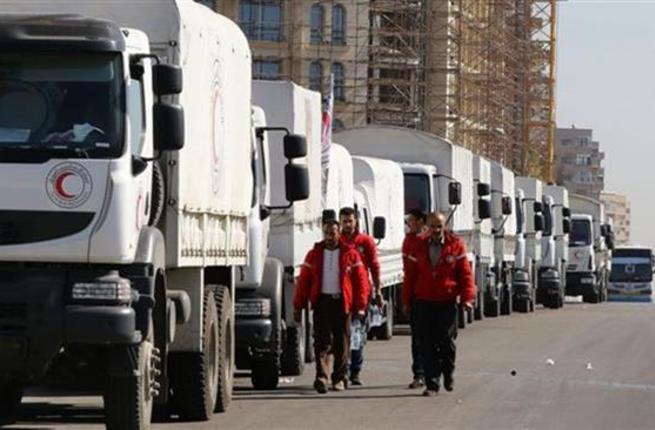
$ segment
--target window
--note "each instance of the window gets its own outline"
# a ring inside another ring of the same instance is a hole
[[[240,2],[239,18],[239,22],[242,29],[248,38],[252,40],[272,41],[275,42],[282,40],[282,13],[280,1],[266,0],[251,0]]]
[[[415,209],[419,209],[425,213],[430,212],[430,177],[423,174],[404,174],[405,200],[405,209],[406,213]]]
[[[582,166],[591,165],[591,156],[586,154],[577,154],[576,157],[575,164],[578,165]]]
[[[313,4],[310,9],[310,44],[321,44],[323,40],[324,11],[324,7],[319,4]]]
[[[332,44],[338,44],[345,45],[345,8],[341,5],[335,5],[332,9]]]
[[[572,140],[570,139],[563,139],[562,141],[562,145],[564,146],[568,146],[572,144]]]
[[[589,220],[579,219],[581,220],[575,219],[572,222],[572,226],[569,239],[569,247],[582,246],[587,246],[592,244],[592,238],[591,225]]]
[[[280,75],[280,61],[260,60],[255,60],[253,63],[253,79],[271,80],[275,80],[279,79]]]
[[[515,199],[516,214],[517,234],[521,234],[523,233],[524,221],[523,208],[521,200],[517,197]]]
[[[218,4],[217,6],[218,0],[195,0],[195,1],[208,7],[213,10],[217,10],[218,8]]]
[[[344,68],[341,63],[332,63],[332,73],[334,76],[334,96],[335,100],[345,100],[345,79]]]
[[[309,89],[320,92],[322,90],[323,74],[323,69],[320,61],[312,61],[309,66]]]

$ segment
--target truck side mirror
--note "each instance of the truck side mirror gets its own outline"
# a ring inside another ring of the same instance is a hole
[[[537,213],[542,213],[543,209],[543,203],[541,202],[535,201],[533,207],[534,212]]]
[[[535,229],[534,227],[535,232],[539,232],[544,230],[544,218],[542,214],[538,213],[534,215],[534,221]]]
[[[183,149],[185,141],[185,129],[184,110],[180,105],[163,102],[156,102],[153,107],[154,135],[154,142],[155,148],[159,151],[173,151]]]
[[[457,182],[449,182],[448,196],[449,204],[452,205],[460,205],[462,200],[462,196],[461,183]]]
[[[505,215],[511,215],[512,213],[512,204],[511,197],[507,196],[503,196],[501,200],[502,214]]]
[[[477,193],[479,197],[487,196],[490,195],[491,190],[489,184],[481,182],[477,184]]]
[[[306,137],[294,134],[284,135],[283,145],[284,147],[284,152],[285,158],[290,159],[288,160],[304,157],[307,155],[307,146]]]
[[[609,236],[608,235],[607,225],[603,224],[605,225],[601,225],[600,228],[601,236],[605,237]]]
[[[563,207],[562,209],[562,213],[563,217],[567,217],[567,218],[571,217],[571,212],[570,208],[566,207]]]
[[[615,249],[614,236],[610,234],[606,239],[606,242],[608,249],[613,251]]]
[[[564,220],[563,218],[563,223],[562,227],[564,235],[565,234],[570,234],[572,223],[571,225],[571,220],[567,218],[565,218]]]
[[[479,199],[478,202],[478,217],[480,220],[489,219],[491,216],[491,206],[490,201],[483,199]]]
[[[301,201],[307,199],[310,193],[309,186],[309,174],[306,166],[297,165],[292,163],[290,163],[285,166],[285,189],[286,199],[290,202]]]
[[[162,95],[167,95],[180,94],[183,89],[183,75],[182,68],[176,65],[168,64],[156,64],[152,66],[153,78],[152,86],[154,94],[161,96]]]
[[[384,239],[386,235],[386,221],[385,217],[379,217],[379,216],[374,218],[373,227],[373,235],[375,239],[380,240]]]
[[[322,222],[324,223],[328,221],[337,220],[337,215],[335,210],[329,209],[327,209],[322,211]]]

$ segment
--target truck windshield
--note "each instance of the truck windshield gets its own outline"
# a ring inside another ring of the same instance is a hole
[[[544,229],[542,233],[543,236],[552,236],[553,218],[552,208],[553,207],[548,204],[544,204],[544,212],[543,210],[544,218]]]
[[[569,246],[587,246],[592,244],[591,223],[587,220],[577,220],[573,219],[572,222],[572,226],[569,239]]]
[[[517,233],[519,234],[523,233],[523,226],[524,220],[523,209],[521,201],[521,199],[515,197],[516,217]]]
[[[425,213],[430,212],[430,188],[429,184],[430,178],[428,175],[416,174],[404,174],[405,200],[405,208],[406,212],[416,209],[419,209]]]
[[[119,156],[122,149],[123,124],[125,111],[121,84],[122,80],[121,58],[118,54],[90,53],[82,55],[78,53],[4,53],[0,58],[0,161],[7,159],[6,154],[12,153],[11,158],[22,157],[27,160],[36,153],[45,154],[50,157],[81,158],[106,158]]]
[[[652,267],[650,258],[632,257],[612,257],[611,267],[610,282],[652,282]]]

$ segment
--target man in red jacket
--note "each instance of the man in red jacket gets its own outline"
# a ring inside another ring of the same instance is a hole
[[[359,255],[355,250],[341,243],[340,239],[339,224],[336,220],[329,220],[324,222],[323,228],[324,240],[316,244],[307,254],[294,293],[294,320],[300,321],[303,309],[309,301],[313,310],[314,336],[314,348],[316,359],[316,376],[314,387],[321,395],[327,392],[329,365],[328,355],[333,353],[334,359],[333,371],[331,376],[332,386],[335,391],[342,391],[346,386],[347,366],[350,350],[350,324],[352,315],[363,318],[367,304],[367,274]]]
[[[407,278],[408,261],[408,257],[413,251],[419,238],[424,232],[426,221],[426,214],[419,209],[414,209],[409,212],[407,216],[408,233],[407,233],[402,246],[403,262],[404,278]],[[413,311],[410,316],[411,338],[412,368],[413,379],[409,386],[410,390],[424,386],[424,373],[421,361],[420,349],[418,337],[416,333],[416,326],[414,320],[415,313]]]
[[[380,276],[380,266],[377,254],[377,248],[374,239],[370,236],[359,231],[358,219],[356,211],[353,208],[345,207],[340,210],[339,215],[342,236],[341,238],[344,243],[358,251],[368,273],[370,271],[371,276],[374,288],[373,295],[378,306],[382,306],[383,302],[382,298]],[[365,343],[367,337],[366,328],[366,324],[359,324],[359,337],[361,340],[360,348],[351,350],[350,365],[350,381],[354,386],[362,385],[360,374],[363,367],[364,357],[363,355]],[[367,281],[367,297],[371,296],[371,290],[370,285]]]
[[[446,229],[445,216],[441,213],[429,214],[428,221],[429,234],[419,239],[408,257],[407,275],[402,286],[404,312],[415,314],[415,326],[419,340],[426,385],[425,396],[433,396],[439,392],[439,379],[443,373],[443,387],[448,391],[453,391],[456,348],[455,341],[457,330],[457,310],[458,302],[467,308],[472,310],[476,292],[473,276],[464,242]]]

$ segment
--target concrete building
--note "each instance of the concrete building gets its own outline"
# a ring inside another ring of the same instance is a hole
[[[615,237],[616,245],[626,245],[630,244],[631,211],[630,203],[625,195],[614,192],[602,191],[600,195],[601,201],[605,204],[606,214],[611,221],[613,226]]]
[[[574,126],[571,128],[557,128],[555,134],[555,175],[557,183],[566,186],[570,192],[579,194],[598,199],[604,188],[604,169],[602,165],[604,158],[604,153],[600,151],[600,143],[593,140],[593,129],[579,129]]]
[[[366,124],[367,83],[368,69],[369,2],[360,0],[298,0],[286,1],[264,0],[199,0],[238,23],[250,41],[253,52],[253,75],[254,79],[288,80],[320,92],[325,95],[329,89],[330,76],[334,74],[334,128],[354,127]]]

